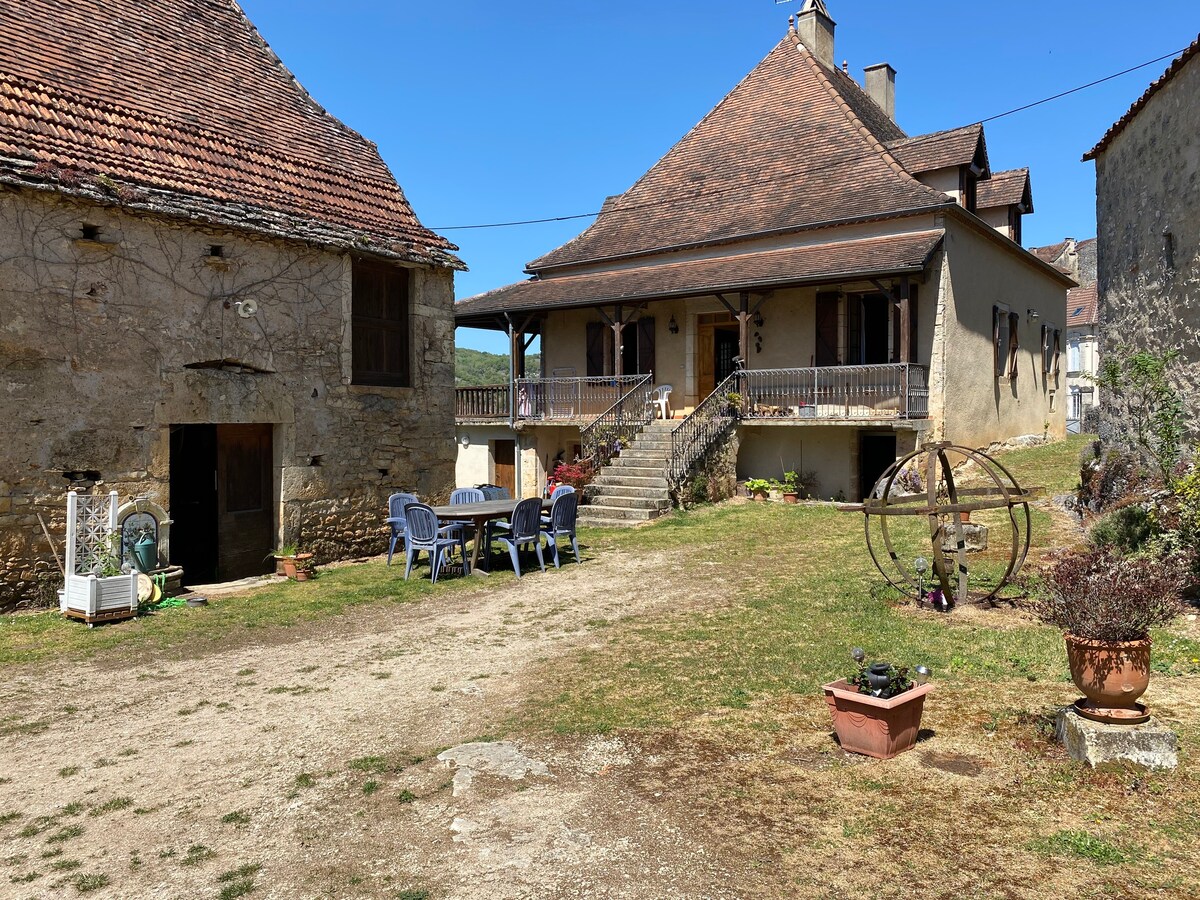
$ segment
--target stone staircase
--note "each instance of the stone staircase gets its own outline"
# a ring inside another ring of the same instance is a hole
[[[630,446],[603,468],[589,487],[590,503],[579,507],[579,523],[595,526],[627,526],[654,519],[666,513],[671,507],[666,470],[670,462],[671,433],[679,422],[655,420],[643,428]]]

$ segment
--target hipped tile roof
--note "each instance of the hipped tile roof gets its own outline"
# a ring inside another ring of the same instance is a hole
[[[979,182],[977,186],[977,198],[976,205],[979,210],[1007,206],[1025,204],[1027,213],[1033,213],[1033,206],[1028,167],[993,173],[990,178]]]
[[[819,63],[791,30],[766,58],[630,189],[607,205],[593,224],[575,239],[528,264],[531,272],[688,246],[704,245],[849,219],[877,217],[951,202],[945,195],[918,182],[882,146],[905,136],[849,76]]]
[[[1080,326],[1098,323],[1098,297],[1097,286],[1095,282],[1074,288],[1067,292],[1067,326]]]
[[[915,175],[939,169],[969,165],[979,157],[983,169],[987,169],[987,155],[982,124],[977,123],[959,128],[894,140],[887,144],[888,149],[906,170]]]
[[[914,233],[771,250],[583,274],[536,278],[503,287],[455,304],[457,324],[482,323],[505,311],[563,308],[689,296],[812,283],[831,283],[849,278],[855,280],[924,270],[945,233],[940,229]]]
[[[1154,95],[1175,77],[1193,57],[1200,53],[1200,34],[1196,39],[1175,59],[1161,76],[1149,86],[1145,92],[1136,100],[1122,117],[1113,124],[1096,145],[1083,156],[1084,161],[1092,160],[1105,150],[1146,105]]]
[[[106,0],[101,6],[56,0],[0,0],[0,178],[36,186],[118,197],[127,204],[304,239],[345,243],[438,264],[461,267],[451,243],[423,227],[373,144],[320,108],[276,57],[233,0]]]

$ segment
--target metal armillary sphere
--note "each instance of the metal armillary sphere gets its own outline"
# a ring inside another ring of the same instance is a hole
[[[929,583],[938,585],[947,601],[990,600],[1020,571],[1028,553],[1030,538],[1029,501],[1039,489],[1023,489],[1004,466],[985,453],[948,443],[935,443],[913,452],[892,464],[878,480],[869,498],[860,505],[842,508],[864,512],[866,541],[874,563],[890,584],[905,593],[923,593],[926,559],[917,559],[918,577],[909,571],[909,558],[898,553],[893,529],[898,525],[896,517],[924,517],[928,523],[933,576]],[[995,586],[974,597],[970,594],[966,531],[972,525],[963,522],[963,515],[987,510],[1005,510],[1007,530],[1012,534],[1004,570]],[[882,540],[891,566],[885,565],[872,538],[872,516],[878,516]]]

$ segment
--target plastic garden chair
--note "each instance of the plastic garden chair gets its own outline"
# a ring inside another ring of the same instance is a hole
[[[418,503],[410,503],[405,508],[406,530],[405,541],[406,561],[405,580],[408,580],[414,561],[421,551],[425,551],[429,556],[432,574],[432,582],[436,584],[440,570],[445,564],[454,547],[459,546],[462,551],[464,574],[469,574],[470,566],[465,551],[465,543],[461,534],[454,536],[447,535],[439,528],[437,515],[429,505]]]
[[[543,516],[543,533],[546,537],[549,546],[553,551],[553,560],[556,568],[560,568],[560,559],[557,539],[561,536],[569,537],[577,563],[581,562],[576,535],[576,527],[579,495],[574,490],[561,495],[554,500],[548,524]]]
[[[500,487],[495,485],[481,485],[479,489],[484,493],[486,500],[511,499],[511,495],[507,488]]]
[[[552,501],[556,500],[565,493],[574,493],[575,489],[572,485],[560,484],[551,492],[550,497]],[[541,519],[543,525],[547,526],[551,524],[551,516],[542,514]]]
[[[477,488],[458,488],[451,493],[449,501],[450,505],[459,505],[469,503],[482,502],[486,500],[486,496],[483,491]],[[473,530],[470,523],[464,521],[443,526],[442,531],[447,534],[456,534],[461,533],[464,542]]]
[[[666,384],[656,387],[650,399],[650,404],[656,408],[656,414],[661,415],[662,419],[667,420],[671,419],[670,410],[669,397],[672,392],[673,388],[670,384]]]
[[[406,527],[404,511],[406,505],[418,502],[418,498],[414,494],[400,492],[390,495],[388,502],[388,516],[387,521],[391,529],[391,535],[386,565],[390,565],[395,547],[398,541],[402,543],[402,551]]]
[[[538,497],[531,497],[517,503],[513,513],[508,534],[495,538],[507,547],[517,576],[521,577],[518,548],[530,544],[534,545],[541,570],[545,573],[545,566],[541,541],[543,536],[540,517],[542,500]]]

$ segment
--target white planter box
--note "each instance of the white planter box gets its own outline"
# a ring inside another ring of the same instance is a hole
[[[90,575],[71,574],[67,577],[65,589],[60,598],[60,609],[67,616],[81,619],[89,623],[126,618],[136,616],[138,608],[137,590],[138,585],[136,572],[128,575],[101,577]]]

